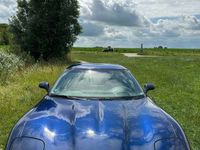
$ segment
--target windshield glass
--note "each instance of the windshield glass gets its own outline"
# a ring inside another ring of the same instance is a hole
[[[52,89],[50,93],[51,95],[62,96],[75,97],[96,98],[105,98],[103,99],[110,98],[133,97],[144,96],[144,94],[141,88],[137,82],[128,70],[103,70],[99,69],[95,70],[77,69],[73,69],[65,72],[60,78],[57,82]]]

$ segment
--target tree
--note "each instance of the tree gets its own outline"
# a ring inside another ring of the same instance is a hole
[[[5,45],[9,45],[9,36],[7,31],[4,31],[2,34],[2,43]]]
[[[67,53],[73,45],[77,38],[77,36],[81,31],[81,27],[78,22],[79,12],[79,6],[77,0],[18,0],[17,2],[18,6],[18,10],[16,15],[11,18],[9,22],[11,31],[14,35],[14,41],[20,46],[21,50],[28,52],[36,59],[42,57],[46,60],[53,57],[61,57]]]
[[[0,45],[9,45],[9,39],[10,37],[8,29],[10,27],[6,24],[0,24]]]

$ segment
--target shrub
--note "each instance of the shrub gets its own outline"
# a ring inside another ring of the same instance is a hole
[[[6,52],[1,52],[0,50],[0,85],[5,84],[7,83],[9,78],[19,69],[23,67],[25,63],[24,62],[24,61],[17,56],[13,54],[10,54]]]

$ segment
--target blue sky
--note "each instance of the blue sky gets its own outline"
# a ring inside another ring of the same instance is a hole
[[[83,33],[79,36],[75,46],[106,46],[110,45],[114,47],[140,47],[140,44],[143,42],[145,47],[153,47],[161,45],[164,46],[178,48],[200,48],[200,1],[198,0],[133,0],[79,0],[80,6],[80,16],[79,20],[83,28]],[[16,0],[0,0],[0,22],[4,23],[8,22],[8,18],[15,13],[16,9]]]

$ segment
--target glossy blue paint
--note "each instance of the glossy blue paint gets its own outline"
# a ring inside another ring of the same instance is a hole
[[[30,145],[35,145],[35,149],[54,150],[155,150],[153,149],[160,150],[188,150],[190,149],[186,138],[183,131],[176,121],[155,104],[147,97],[137,100],[111,100],[113,101],[106,100],[102,101],[96,100],[73,100],[69,99],[53,97],[46,95],[40,103],[25,115],[14,127],[9,139],[6,150],[14,150],[17,147],[21,150],[22,144],[24,149],[31,149]],[[112,65],[103,65],[92,64],[88,65],[84,65],[74,66],[82,69],[84,66],[84,69],[98,68],[106,69],[124,69],[123,67]],[[23,143],[30,143],[31,144],[25,144]]]

